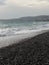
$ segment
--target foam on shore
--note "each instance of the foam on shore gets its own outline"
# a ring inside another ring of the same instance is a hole
[[[10,45],[14,43],[17,43],[27,38],[30,38],[36,36],[36,35],[44,33],[48,31],[49,30],[40,30],[32,31],[34,30],[31,31],[26,33],[20,34],[13,36],[0,37],[0,48],[3,47]]]

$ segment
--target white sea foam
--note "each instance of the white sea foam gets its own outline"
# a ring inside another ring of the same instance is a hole
[[[30,31],[24,34],[25,33],[13,36],[10,36],[0,37],[0,48],[3,47],[16,43],[16,44],[21,41],[27,38],[33,37],[39,34],[41,34],[47,32],[49,30],[35,30],[37,31],[33,30],[35,31]]]
[[[13,24],[10,20],[10,22],[1,22],[0,27],[0,47],[8,46],[8,45],[21,41],[23,39],[36,36],[37,35],[45,32],[49,30],[49,23],[47,21],[46,23],[42,22],[15,22],[15,24],[13,20]],[[2,24],[2,25],[1,26],[1,24]]]
[[[35,28],[36,27],[32,28],[34,27],[30,28],[26,27],[28,28],[25,28],[22,27],[22,28],[11,27],[13,28],[0,28],[0,37],[9,36],[17,35],[20,34],[24,34],[32,31],[32,32],[41,30],[45,30],[49,29],[49,24],[43,26],[39,25]]]

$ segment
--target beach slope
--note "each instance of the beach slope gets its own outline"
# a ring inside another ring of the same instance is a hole
[[[20,42],[19,43],[19,44],[14,43],[14,44],[6,47],[0,48],[0,65],[49,65],[49,32],[45,32],[47,33],[40,34],[34,37],[32,37],[26,40],[24,40]]]

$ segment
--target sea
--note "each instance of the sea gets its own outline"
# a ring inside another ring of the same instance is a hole
[[[0,37],[8,36],[12,36],[16,35],[23,34],[27,33],[31,31],[36,31],[49,29],[49,21],[18,21],[14,20],[16,21],[10,21],[12,20],[8,21],[3,20],[5,21],[0,21]]]

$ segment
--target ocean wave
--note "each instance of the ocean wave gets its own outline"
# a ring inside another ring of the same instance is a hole
[[[47,26],[47,28],[43,27],[38,28],[40,27],[36,28],[38,29],[34,29],[30,28],[26,29],[14,28],[5,28],[1,29],[0,27],[0,37],[9,36],[17,35],[21,34],[25,34],[31,32],[35,32],[36,31],[49,29]]]
[[[2,26],[0,23],[0,37],[10,36],[22,34],[26,34],[27,33],[36,31],[49,29],[49,23],[47,22],[45,23],[43,22],[44,23],[40,22],[36,23],[38,22],[32,23],[28,23],[27,21],[27,26],[25,22],[25,24],[19,23],[15,23],[17,24],[13,23],[15,24],[10,23],[12,24],[8,23],[10,24],[6,23],[7,24],[3,23],[2,22]],[[19,24],[20,26],[17,25]]]

